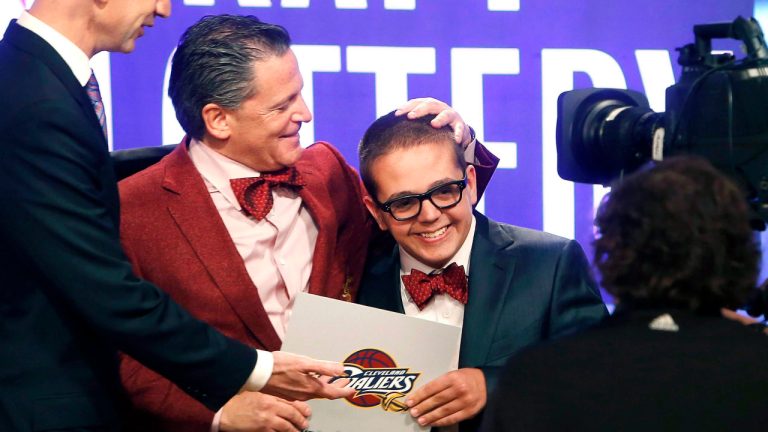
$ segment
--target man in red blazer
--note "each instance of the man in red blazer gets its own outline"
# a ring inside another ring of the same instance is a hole
[[[334,147],[321,141],[304,150],[300,146],[298,134],[301,124],[312,119],[300,93],[303,83],[287,32],[281,27],[242,16],[216,16],[203,18],[184,33],[174,56],[169,91],[180,122],[189,136],[161,162],[120,183],[122,211],[121,238],[137,274],[159,285],[186,308],[227,335],[264,350],[279,350],[295,294],[302,291],[352,301],[357,291],[373,227],[362,201],[363,191],[358,176]],[[171,383],[127,356],[121,364],[123,383],[140,413],[142,430],[298,430],[309,413],[307,405],[261,394],[237,395],[217,413],[210,412]],[[452,125],[459,142],[470,144],[471,134],[456,112],[437,100],[415,100],[403,107],[412,117],[439,113],[434,126]],[[479,163],[493,167],[495,159],[472,146],[468,152],[480,152]]]

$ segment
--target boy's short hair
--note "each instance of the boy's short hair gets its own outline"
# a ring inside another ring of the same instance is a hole
[[[438,129],[429,124],[436,116],[430,115],[415,119],[408,119],[406,115],[396,116],[394,111],[381,117],[372,123],[366,131],[358,147],[360,172],[364,184],[371,197],[376,200],[376,188],[371,171],[374,161],[380,157],[395,150],[408,148],[420,145],[445,142],[454,148],[457,165],[463,172],[467,166],[461,147],[455,144],[453,131],[448,125]]]

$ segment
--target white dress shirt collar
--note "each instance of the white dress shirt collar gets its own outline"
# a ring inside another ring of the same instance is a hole
[[[476,226],[475,218],[473,214],[470,229],[466,238],[460,248],[448,263],[455,262],[458,266],[463,266],[466,274],[469,275],[470,269],[469,267],[471,254]],[[401,274],[409,274],[413,268],[429,274],[437,269],[423,263],[411,255],[401,247],[399,247],[400,262],[401,268]]]
[[[17,21],[18,24],[36,34],[46,41],[62,58],[72,71],[81,86],[85,87],[92,73],[88,56],[75,44],[60,33],[42,21],[25,11]]]

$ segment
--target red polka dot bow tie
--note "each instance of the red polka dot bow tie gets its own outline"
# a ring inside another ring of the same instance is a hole
[[[455,263],[452,263],[439,274],[426,274],[414,268],[409,275],[403,275],[402,279],[407,290],[415,304],[422,310],[434,295],[440,293],[448,294],[463,304],[466,304],[468,299],[468,287],[467,278],[463,266],[459,266]]]
[[[249,214],[257,220],[262,220],[272,209],[273,204],[272,187],[279,186],[298,188],[304,187],[305,183],[301,176],[295,168],[291,167],[280,170],[275,172],[263,173],[258,177],[239,178],[230,180],[230,184],[237,199],[246,214]]]

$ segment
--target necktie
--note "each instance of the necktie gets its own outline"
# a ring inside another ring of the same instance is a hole
[[[441,293],[448,294],[463,304],[466,304],[468,299],[468,286],[467,279],[463,266],[459,266],[455,263],[452,263],[439,274],[426,274],[414,268],[409,275],[403,275],[402,279],[406,288],[412,299],[421,311],[425,307],[434,294]]]
[[[102,101],[98,83],[94,73],[92,72],[91,76],[86,84],[85,89],[92,104],[105,138],[108,139],[107,121],[103,101]]]
[[[269,212],[273,205],[272,188],[276,186],[284,186],[296,188],[302,188],[305,184],[301,176],[295,168],[291,167],[279,171],[268,173],[262,173],[260,177],[254,177],[231,179],[230,184],[237,199],[244,211],[252,216],[257,220],[262,220]]]

